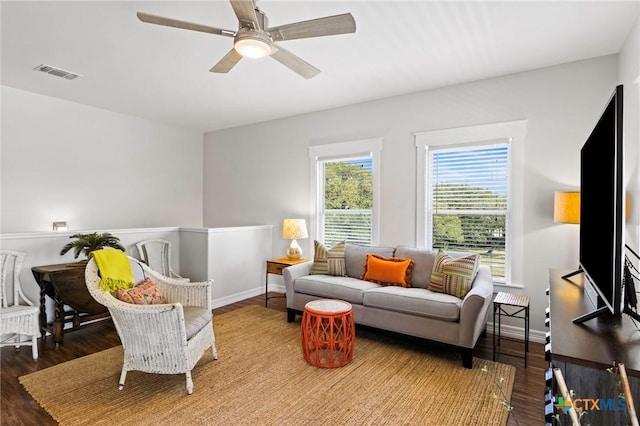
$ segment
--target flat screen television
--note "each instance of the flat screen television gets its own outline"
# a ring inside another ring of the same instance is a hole
[[[625,273],[625,256],[624,225],[625,193],[623,185],[623,88],[620,84],[615,89],[597,123],[581,149],[580,174],[580,236],[579,259],[580,269],[584,274],[585,278],[597,293],[597,305],[595,311],[574,319],[574,323],[580,323],[604,314],[620,316],[624,310],[623,278]]]

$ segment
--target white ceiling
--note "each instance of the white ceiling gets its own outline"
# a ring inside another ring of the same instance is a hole
[[[460,1],[282,1],[260,0],[259,6],[268,16],[272,26],[349,12],[355,17],[357,33],[281,42],[282,46],[323,71],[316,77],[307,81],[271,58],[256,60],[244,59],[228,74],[215,74],[208,71],[232,46],[232,38],[142,23],[135,17],[138,11],[236,31],[238,22],[228,1],[97,2],[93,1],[1,1],[1,82],[8,86],[145,118],[196,129],[203,132],[346,105],[619,52],[639,13],[639,1],[532,2]],[[43,63],[83,75],[71,81],[31,70]]]

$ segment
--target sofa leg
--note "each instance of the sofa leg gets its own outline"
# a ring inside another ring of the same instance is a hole
[[[461,352],[462,363],[465,369],[466,368],[471,369],[472,367],[472,357],[473,359],[472,353],[472,349],[468,348],[461,348]]]
[[[287,322],[290,323],[294,322],[295,321],[296,313],[294,309],[288,308],[287,311]]]

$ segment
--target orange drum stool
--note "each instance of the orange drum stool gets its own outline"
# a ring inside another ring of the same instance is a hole
[[[305,305],[301,325],[301,334],[302,348],[305,360],[310,364],[318,367],[329,368],[344,366],[352,360],[355,343],[355,327],[352,306],[347,302],[339,300],[322,299],[309,302]]]

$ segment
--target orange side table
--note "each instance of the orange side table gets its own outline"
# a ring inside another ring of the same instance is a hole
[[[301,332],[302,350],[306,361],[313,366],[327,368],[340,367],[346,365],[352,360],[355,346],[355,324],[351,304],[345,301],[329,299],[322,299],[309,302],[305,305],[301,325]]]

